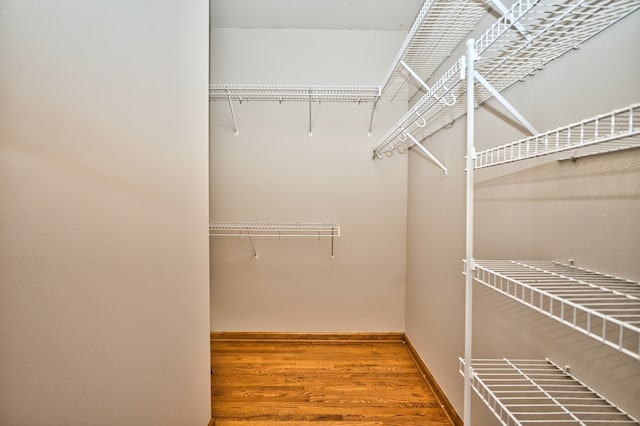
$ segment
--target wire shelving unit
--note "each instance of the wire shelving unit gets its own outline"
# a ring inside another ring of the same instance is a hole
[[[572,155],[576,157],[632,148],[640,146],[640,104],[633,104],[628,107],[620,109],[566,126],[507,144],[478,152],[475,161],[475,168],[478,169],[565,151],[572,151]]]
[[[640,361],[640,283],[625,279],[556,262],[542,261],[484,260],[476,260],[473,275],[475,281],[501,293],[592,338]]]
[[[471,382],[474,390],[501,422],[505,426],[521,426],[538,424],[559,425],[572,425],[581,426],[602,424],[611,425],[640,425],[638,421],[548,359],[542,360],[475,359],[471,361]],[[461,371],[464,371],[464,360],[460,359]]]
[[[209,88],[209,99],[213,101],[275,101],[282,102],[286,101],[339,102],[373,102],[379,98],[381,90],[380,86],[333,86],[311,85],[250,85],[228,84],[211,84]]]
[[[480,105],[514,84],[534,74],[555,59],[576,48],[598,33],[640,8],[640,0],[618,0],[614,1],[590,0],[572,0],[560,2],[553,0],[522,0],[516,3],[475,42],[475,74],[492,86],[494,92],[481,85],[475,88],[474,103]],[[381,158],[384,153],[390,151],[404,142],[406,133],[419,131],[421,138],[427,137],[443,127],[447,126],[466,113],[467,88],[464,83],[467,58],[463,55],[450,67],[430,89],[382,138],[373,150],[374,156]]]
[[[237,237],[246,236],[250,232],[253,236],[260,237],[336,237],[340,237],[340,227],[334,223],[281,223],[259,222],[211,222],[209,226],[209,236],[216,236]]]
[[[420,10],[396,57],[390,68],[382,85],[382,100],[406,99],[408,95],[408,82],[413,80],[412,76],[407,67],[417,74],[423,81],[429,80],[444,61],[476,25],[488,8],[481,2],[470,0],[426,0]]]
[[[340,226],[332,222],[324,223],[282,223],[260,222],[210,222],[209,227],[209,236],[214,237],[235,237],[240,238],[247,237],[251,244],[254,255],[257,259],[258,255],[253,240],[254,237],[283,238],[289,238],[293,237],[316,238],[320,239],[327,238],[331,239],[331,257],[334,258],[334,238],[340,237]]]
[[[310,85],[250,85],[228,84],[210,84],[209,89],[209,101],[228,101],[233,123],[234,131],[237,137],[239,132],[233,105],[234,100],[240,103],[244,101],[276,101],[280,103],[293,101],[298,102],[305,101],[308,105],[308,124],[309,136],[312,135],[312,103],[330,102],[374,103],[369,126],[369,135],[373,124],[373,112],[381,93],[381,86],[332,86]]]

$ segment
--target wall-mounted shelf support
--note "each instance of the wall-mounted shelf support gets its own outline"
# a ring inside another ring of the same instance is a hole
[[[426,84],[415,71],[410,68],[404,61],[399,61],[400,65],[402,65],[405,69],[419,84],[428,93],[432,93],[432,96],[438,100],[438,101],[446,106],[453,106],[457,100],[454,94],[449,92],[446,86],[443,87],[445,91],[445,95],[439,97],[436,93],[431,90],[431,87]],[[450,96],[450,101],[444,96]],[[423,126],[418,125],[419,128]]]
[[[427,92],[431,90],[431,89],[422,79],[418,74],[414,71],[402,60],[400,60],[399,63],[419,84],[419,85],[423,87]]]
[[[413,135],[409,133],[404,134],[413,142],[408,146],[416,146],[430,159],[440,168],[444,171],[444,175],[447,176],[448,172],[446,167],[429,151],[416,139],[415,139]]]
[[[482,84],[482,86],[490,92],[492,96],[498,100],[511,114],[517,120],[533,135],[539,133],[511,104],[481,75],[477,72],[474,72],[475,79]]]
[[[258,256],[253,239],[251,235],[251,232],[249,228],[247,228],[247,232],[252,248],[254,255],[255,258],[258,258]]]
[[[311,88],[309,88],[308,108],[309,116],[309,120],[308,135],[311,136],[312,136],[312,105]]]
[[[238,130],[236,119],[232,103],[231,96],[229,90],[227,90],[228,100],[229,105],[232,117],[233,122],[234,130],[235,135],[238,136],[239,133]]]
[[[248,235],[255,258],[259,257],[254,243],[253,238],[264,237],[275,238],[279,239],[293,237],[319,238],[317,239],[328,238],[331,240],[331,258],[334,259],[334,239],[340,236],[340,227],[334,223],[281,223],[259,222],[211,222],[209,225],[209,236],[214,237],[235,237],[242,238]]]
[[[372,107],[369,124],[368,134],[368,138],[372,136],[372,129],[375,111],[377,104],[377,103],[379,99],[377,97],[373,102]]]

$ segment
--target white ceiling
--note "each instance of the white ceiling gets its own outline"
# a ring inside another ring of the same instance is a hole
[[[210,16],[211,28],[265,28],[278,29],[285,28],[308,29],[336,29],[408,31],[425,0],[210,0]]]

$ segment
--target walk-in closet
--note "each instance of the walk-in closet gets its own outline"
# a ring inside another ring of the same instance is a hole
[[[390,14],[387,22],[339,19],[357,13],[358,1],[336,5],[336,17],[323,20],[324,6],[314,4],[315,21],[302,14],[300,21],[240,19],[225,1],[214,2],[211,44],[211,320],[212,332],[318,333],[401,332],[454,409],[453,424],[504,425],[553,424],[639,424],[640,288],[638,281],[640,158],[640,81],[638,77],[639,1],[428,1],[399,5],[365,5]],[[393,28],[401,9],[412,6],[413,15],[401,32]]]
[[[640,0],[55,0],[0,0],[0,426],[81,426],[425,426],[640,425]]]

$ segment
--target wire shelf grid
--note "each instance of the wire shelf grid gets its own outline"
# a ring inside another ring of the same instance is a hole
[[[585,155],[629,148],[634,148],[640,146],[640,104],[633,104],[628,107],[620,109],[576,123],[504,145],[478,152],[475,162],[475,168],[478,169],[560,152],[575,150],[574,155]]]
[[[475,69],[494,89],[500,92],[534,74],[550,62],[575,48],[606,28],[640,8],[640,0],[621,0],[604,2],[600,0],[574,0],[562,2],[550,0],[520,0],[476,41],[475,48],[476,54]],[[467,62],[463,55],[430,89],[383,137],[374,148],[374,155],[380,158],[382,153],[392,151],[404,141],[403,133],[419,131],[421,139],[452,123],[466,113],[466,84],[460,84],[465,77],[459,70]],[[478,105],[490,99],[493,95],[481,85],[476,85],[474,95]]]
[[[640,283],[625,279],[556,262],[541,261],[487,260],[476,260],[473,275],[474,280],[511,298],[586,335],[640,361]]]
[[[259,222],[211,222],[209,225],[209,235],[216,237],[241,237],[250,235],[254,237],[315,237],[319,238],[328,237],[340,237],[340,227],[334,223],[281,223]]]
[[[563,425],[593,425],[597,424],[618,425],[640,425],[638,421],[548,359],[542,360],[471,359],[470,378],[473,389],[504,426],[520,426],[536,424]],[[460,372],[464,375],[464,360],[460,358]]]
[[[381,86],[346,86],[298,85],[245,85],[211,84],[209,88],[209,100],[214,101],[277,101],[281,102],[285,101],[340,102],[372,102],[380,98]]]
[[[401,48],[388,72],[383,84],[382,100],[394,100],[401,96],[407,96],[407,81],[411,79],[404,67],[400,66],[400,60],[404,62],[425,81],[430,79],[443,62],[476,25],[487,9],[481,2],[470,0],[426,0],[405,39]]]

